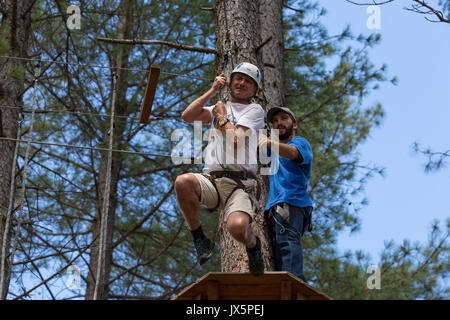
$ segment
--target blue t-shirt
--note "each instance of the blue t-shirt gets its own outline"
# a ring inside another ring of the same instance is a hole
[[[300,207],[312,206],[312,202],[310,197],[307,192],[307,185],[311,175],[313,154],[309,142],[303,137],[297,136],[285,143],[296,147],[304,160],[301,164],[299,160],[292,160],[284,158],[273,152],[271,168],[275,174],[271,174],[270,179],[270,189],[265,209],[267,210],[279,203],[285,202],[293,206]],[[278,163],[278,171],[275,170]]]

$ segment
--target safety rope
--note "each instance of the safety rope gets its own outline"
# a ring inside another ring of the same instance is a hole
[[[99,288],[104,285],[105,280],[104,263],[105,265],[107,246],[107,228],[109,211],[110,197],[110,188],[111,180],[113,144],[114,120],[116,93],[117,72],[113,72],[113,93],[111,107],[111,113],[109,135],[109,146],[107,162],[105,186],[104,184],[103,201],[100,225],[100,234],[98,254],[97,271],[96,279],[95,281],[94,300],[98,300],[100,289],[102,292],[102,297],[104,288]]]
[[[111,150],[116,153],[122,153],[138,155],[146,156],[150,156],[170,158],[180,160],[195,159],[191,156],[180,156],[164,154],[160,154],[148,152],[141,152],[124,150],[116,149]],[[66,144],[50,142],[36,141],[31,141],[31,144],[45,145],[52,146],[56,146],[77,149],[82,149],[98,151],[109,151],[109,148],[92,147],[86,146],[82,146]],[[28,140],[17,139],[4,137],[0,137],[0,140],[6,141],[23,142],[28,142]]]
[[[41,109],[36,111],[36,114],[64,114],[83,115],[87,115],[97,117],[111,117],[111,115],[107,113],[80,112],[78,112],[87,110],[83,108],[70,109],[73,111],[64,110],[50,109]],[[31,113],[31,109],[24,108],[24,106],[18,106],[0,105],[0,109],[4,108],[5,109],[20,109],[24,113]],[[124,119],[139,120],[139,117],[130,116],[122,115],[115,115],[115,118]],[[168,118],[164,118],[156,116],[149,119],[152,120],[165,120]],[[177,120],[176,118],[172,120]]]
[[[225,24],[225,37],[223,43],[223,59],[221,67],[221,73],[224,73],[230,61],[231,61],[232,70],[233,68],[234,70],[234,65],[232,57],[232,50],[231,31],[228,26],[228,22],[226,6],[225,4],[226,0],[222,0],[222,4],[223,8]],[[222,87],[219,91],[219,101],[223,101],[222,91]]]
[[[42,63],[43,62],[60,64],[74,66],[78,66],[96,68],[114,70],[121,70],[132,71],[143,72],[148,73],[148,70],[144,69],[131,68],[119,67],[113,67],[102,65],[98,65],[78,63],[72,63],[60,61],[34,58],[27,58],[15,56],[0,55],[0,58],[12,59],[28,61],[34,61]],[[162,74],[174,76],[185,77],[191,79],[209,81],[212,79],[199,77],[176,73],[166,72],[159,72]]]

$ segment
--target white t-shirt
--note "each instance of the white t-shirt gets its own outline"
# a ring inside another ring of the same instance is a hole
[[[264,128],[264,112],[261,106],[255,103],[245,104],[227,102],[225,106],[227,113],[227,117],[234,126],[242,125],[250,129],[246,131],[245,144],[243,138],[239,141],[236,151],[234,147],[234,138],[232,134],[222,135],[221,131],[215,128],[216,120],[212,113],[214,106],[205,107],[211,114],[212,119],[209,134],[209,138],[204,157],[205,161],[203,172],[207,174],[212,171],[224,170],[237,171],[247,170],[255,175],[258,167],[257,160],[257,148],[259,137],[259,130]]]

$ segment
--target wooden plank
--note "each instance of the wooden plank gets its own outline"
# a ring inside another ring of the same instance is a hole
[[[294,279],[290,277],[288,272],[266,272],[262,275],[258,276],[254,276],[249,273],[237,273],[210,273],[208,279],[217,281],[223,284],[267,284],[269,283],[278,284],[282,281],[291,281]]]
[[[302,283],[303,284],[297,283],[294,285],[295,289],[294,290],[299,293],[309,298],[306,299],[310,300],[314,299],[315,300],[332,300],[331,298],[314,288],[306,284]]]
[[[219,300],[219,284],[217,281],[213,281],[209,280],[208,282],[207,280],[207,299],[210,300]]]
[[[292,282],[290,281],[281,281],[281,295],[280,299],[283,300],[291,300],[292,298]]]
[[[143,101],[140,112],[139,123],[144,124],[149,123],[149,117],[151,113],[155,94],[158,81],[160,73],[160,65],[151,65]]]
[[[196,296],[201,293],[206,291],[206,286],[204,283],[200,283],[200,280],[198,280],[189,286],[189,287],[182,291],[171,300],[174,300],[183,299],[183,300],[188,297],[189,300],[191,300]]]
[[[297,292],[297,300],[309,300],[305,295],[300,292]]]
[[[249,285],[221,284],[219,288],[219,292],[220,298],[224,300],[245,299],[249,296],[257,296],[262,299],[266,296],[274,296],[278,300],[280,297],[281,292],[280,289],[280,285],[273,284],[263,285],[265,284],[253,285]]]

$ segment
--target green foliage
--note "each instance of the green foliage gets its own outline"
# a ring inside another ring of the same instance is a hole
[[[440,227],[438,221],[432,223],[428,243],[423,244],[417,243],[411,244],[408,240],[404,240],[402,244],[396,244],[392,241],[386,241],[379,264],[375,265],[379,270],[380,288],[370,287],[374,273],[367,268],[373,264],[370,257],[362,252],[346,252],[341,258],[335,251],[331,250],[314,257],[313,263],[316,268],[311,275],[318,287],[324,292],[337,299],[376,299],[380,300],[393,299],[404,299],[408,300],[421,299],[449,299],[450,295],[448,284],[450,258],[449,253],[449,219],[446,226]]]
[[[10,31],[10,27],[5,24],[2,23],[0,26],[0,54],[3,55],[9,52],[10,46],[7,39],[9,38],[6,36],[9,32]]]

